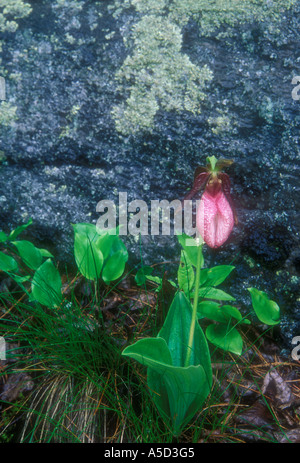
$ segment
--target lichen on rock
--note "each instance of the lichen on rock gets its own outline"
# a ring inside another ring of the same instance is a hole
[[[25,17],[29,15],[32,11],[31,6],[27,3],[25,3],[21,0],[0,0],[0,32],[2,33],[6,32],[10,33],[14,33],[18,28],[18,24],[17,20]],[[0,101],[0,126],[11,126],[16,119],[17,106],[9,101]],[[0,74],[5,75],[7,74],[4,69],[0,68]],[[2,51],[2,44],[0,40],[0,54]],[[2,61],[0,57],[0,65]],[[16,76],[12,76],[13,79]]]
[[[129,95],[125,103],[114,107],[113,112],[118,130],[124,133],[130,133],[143,129],[150,129],[157,111],[161,108],[167,111],[175,110],[179,111],[186,110],[195,113],[200,112],[200,103],[205,95],[203,91],[206,83],[212,78],[212,74],[207,66],[200,68],[191,62],[186,54],[181,53],[182,37],[180,27],[159,15],[152,14],[144,16],[134,27],[132,32],[134,44],[133,54],[128,56],[116,76],[120,91],[127,82],[133,82],[129,87]]]
[[[15,32],[18,27],[17,19],[23,18],[30,14],[31,10],[31,6],[27,3],[25,3],[21,0],[0,0],[0,32]]]
[[[150,131],[154,124],[154,120],[159,109],[167,111],[189,111],[194,114],[199,114],[201,110],[201,103],[206,97],[205,89],[208,83],[213,77],[213,73],[206,65],[200,66],[192,62],[189,56],[182,52],[182,29],[191,20],[197,23],[202,36],[210,35],[224,25],[229,26],[252,21],[265,21],[268,17],[275,21],[279,20],[283,12],[295,4],[296,0],[209,0],[123,0],[115,0],[114,7],[114,16],[118,17],[125,10],[134,9],[137,16],[137,21],[131,28],[130,32],[124,32],[123,38],[126,45],[131,51],[116,75],[116,79],[119,84],[119,93],[125,97],[121,103],[113,107],[112,114],[115,121],[117,130],[125,135],[133,134],[143,130]]]
[[[153,125],[155,115],[160,108],[167,111],[190,111],[194,113],[201,113],[201,102],[205,97],[204,89],[206,85],[212,78],[212,73],[206,65],[201,68],[193,63],[188,56],[181,51],[182,45],[182,38],[181,27],[162,14],[165,1],[154,0],[152,9],[149,5],[153,2],[144,2],[132,0],[132,6],[136,6],[138,12],[143,13],[139,21],[133,26],[129,41],[132,45],[133,53],[128,55],[116,76],[121,93],[125,87],[127,91],[127,100],[114,107],[112,113],[116,123],[116,129],[124,134],[134,133],[140,130],[150,130]]]
[[[209,35],[216,32],[221,25],[233,26],[239,23],[259,21],[264,21],[270,18],[274,21],[280,20],[282,13],[297,3],[297,0],[172,0],[172,8],[170,12],[170,17],[174,22],[186,23],[191,19],[195,20],[199,25],[202,35]]]
[[[5,101],[1,101],[0,104],[0,127],[3,126],[11,126],[12,124],[16,119],[17,106]]]

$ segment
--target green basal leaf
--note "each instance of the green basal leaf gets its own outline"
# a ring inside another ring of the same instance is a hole
[[[110,255],[112,247],[116,239],[118,241],[118,237],[114,235],[110,235],[107,233],[101,236],[98,235],[98,238],[96,238],[97,246],[101,250],[104,260],[108,258]]]
[[[97,242],[93,241],[89,235],[75,233],[74,248],[74,254],[76,263],[79,270],[82,275],[86,278],[90,280],[97,280],[100,276],[103,264],[104,259],[101,251],[97,246]]]
[[[203,301],[198,304],[198,308],[197,313],[198,318],[208,318],[212,320],[224,323],[228,322],[226,317],[222,312],[221,306],[217,303],[212,301]]]
[[[257,290],[256,288],[247,288],[251,295],[252,305],[255,312],[259,320],[263,323],[270,325],[274,325],[280,323],[280,309],[278,305],[275,301],[270,300],[268,296],[265,292]]]
[[[17,270],[18,270],[18,265],[14,258],[0,251],[0,270],[6,272],[13,272]]]
[[[166,340],[168,346],[172,357],[173,365],[178,366],[184,366],[186,357],[186,353],[192,316],[192,309],[191,304],[183,292],[179,291],[175,296],[169,310],[163,326],[158,335]],[[211,361],[206,339],[198,322],[195,327],[195,332],[193,348],[190,360],[190,365],[196,365],[201,364],[206,372],[207,378],[211,378]]]
[[[117,236],[114,236],[114,239],[111,247],[109,256],[112,256],[116,253],[120,253],[124,262],[127,262],[128,258],[128,252],[126,247],[122,240]]]
[[[216,266],[209,269],[203,269],[201,270],[200,281],[201,286],[205,284],[207,285],[205,286],[217,286],[219,285],[225,280],[235,267],[234,266],[224,265],[219,265],[221,266]]]
[[[195,338],[189,367],[183,367],[186,356],[186,347],[188,343],[189,331],[192,314],[191,304],[182,291],[178,292],[174,298],[163,326],[159,333],[157,338],[148,338],[138,341],[132,346],[127,347],[122,354],[131,357],[148,367],[148,383],[154,402],[164,418],[170,421],[174,434],[178,435],[183,427],[195,414],[199,410],[209,393],[212,382],[212,376],[210,356],[206,339],[199,325],[195,326]]]
[[[7,241],[8,237],[3,231],[0,231],[0,243]]]
[[[54,256],[47,250],[46,249],[42,249],[40,248],[39,250],[42,256],[43,257],[50,258],[54,258]]]
[[[153,272],[153,268],[149,266],[144,266],[138,270],[135,276],[135,281],[138,286],[141,286],[145,284],[147,279],[147,276],[150,276]]]
[[[108,283],[112,281],[116,280],[121,277],[124,272],[125,266],[124,256],[122,251],[119,251],[115,253],[109,258],[108,258],[104,265],[104,267],[102,273],[102,277],[104,281],[104,282]]]
[[[165,322],[158,335],[166,341],[171,355],[173,364],[177,369],[167,375],[157,376],[157,371],[153,372],[152,369],[148,372],[148,382],[150,390],[154,391],[154,399],[158,407],[161,408],[163,413],[167,413],[169,406],[169,416],[173,418],[172,422],[174,433],[178,434],[182,428],[194,415],[200,408],[209,393],[212,383],[212,375],[210,355],[206,339],[198,322],[195,326],[195,333],[192,353],[190,359],[190,366],[184,367],[186,357],[189,334],[192,316],[192,309],[191,304],[183,292],[179,291],[175,296],[168,312]]]
[[[161,277],[149,275],[146,275],[147,280],[152,281],[152,282],[157,284],[158,286],[158,287],[155,291],[155,292],[159,292],[160,291],[162,287],[162,283],[163,281]]]
[[[58,271],[50,259],[48,259],[37,269],[34,275],[32,282],[32,298],[37,301],[41,304],[50,307],[55,307],[59,305],[62,299],[61,288],[61,279]]]
[[[235,320],[241,323],[250,324],[250,321],[242,317],[242,315],[237,308],[230,305],[225,305],[221,306],[221,305],[215,302],[209,301],[203,301],[198,304],[198,310],[197,312],[198,318],[203,318],[205,317],[211,320],[217,321],[223,323],[227,323]]]
[[[243,324],[251,324],[251,323],[248,319],[244,318],[240,312],[236,307],[229,305],[223,305],[221,308],[223,313],[229,322],[232,318]]]
[[[8,239],[11,240],[15,240],[19,234],[21,234],[26,228],[32,224],[32,219],[31,217],[27,223],[22,225],[18,227],[9,234]]]
[[[207,327],[206,332],[206,336],[209,341],[216,346],[226,351],[239,355],[242,353],[243,341],[238,331],[234,327],[229,327],[225,324],[221,324],[217,325],[213,324]]]
[[[201,365],[185,367],[181,367],[173,366],[171,356],[166,341],[162,338],[159,337],[155,338],[148,338],[137,341],[135,344],[124,349],[122,355],[130,357],[138,361],[143,365],[148,366],[148,384],[155,403],[164,417],[172,421],[173,430],[175,434],[179,433],[182,427],[196,412],[201,406],[208,394],[210,389],[205,372]]]
[[[172,361],[169,349],[165,340],[159,337],[154,338],[148,338],[142,339],[138,341],[134,344],[125,348],[122,353],[123,356],[128,356],[138,361],[143,365],[156,368],[160,372],[164,373],[166,368],[172,365]]]
[[[15,282],[19,284],[23,284],[25,282],[30,280],[31,276],[29,275],[24,276],[20,276],[15,274],[10,273],[10,276]]]
[[[24,240],[20,241],[12,241],[12,244],[16,247],[21,258],[28,267],[34,270],[35,270],[41,265],[42,261],[42,255],[40,250],[34,246],[31,242]]]
[[[201,287],[199,290],[199,297],[203,298],[220,300],[227,301],[235,301],[235,298],[222,290],[217,289],[213,287]],[[193,294],[190,296],[192,297],[195,295]]]
[[[79,223],[75,224],[72,224],[72,225],[75,235],[77,234],[81,235],[86,236],[88,237],[89,241],[93,242],[97,240],[98,239],[100,235],[98,233],[95,225],[90,223]]]
[[[179,435],[182,429],[193,417],[201,408],[210,391],[210,387],[206,377],[205,371],[201,365],[196,366],[182,367],[167,367],[164,372],[159,371],[153,368],[148,368],[148,385],[155,403],[165,420],[171,421],[171,426],[174,434]]]
[[[114,229],[113,233],[105,231],[101,232],[95,225],[87,223],[72,224],[75,233],[74,248],[74,252],[76,263],[80,271],[87,279],[94,280],[98,279],[103,271],[102,276],[103,280],[108,283],[119,278],[124,271],[125,265],[128,259],[128,252],[125,245],[120,239],[118,235],[119,229]]]
[[[179,243],[180,243],[187,255],[192,265],[195,267],[197,266],[197,262],[198,246],[196,240],[188,235],[183,234],[181,235],[177,235]],[[203,254],[201,257],[201,268],[204,264]]]
[[[180,288],[185,293],[188,297],[194,285],[195,277],[194,271],[191,263],[185,251],[181,250],[181,258],[177,274],[179,290]]]

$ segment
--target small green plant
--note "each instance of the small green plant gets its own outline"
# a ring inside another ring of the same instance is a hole
[[[59,305],[62,299],[61,288],[61,281],[59,273],[52,261],[54,257],[48,250],[38,248],[30,242],[26,240],[15,240],[25,229],[33,223],[31,218],[27,223],[20,226],[7,235],[2,231],[0,234],[0,242],[6,245],[7,249],[12,255],[0,251],[0,269],[8,274],[15,282],[19,284],[28,295],[31,301],[37,301],[42,304],[51,307],[55,307]],[[30,294],[23,284],[31,279],[31,292]],[[30,271],[34,272],[33,277]]]
[[[249,325],[250,321],[241,314],[238,308],[227,303],[236,299],[226,292],[217,288],[230,274],[234,270],[235,266],[223,265],[200,269],[204,262],[202,251],[203,244],[199,244],[191,237],[183,235],[178,237],[183,248],[177,276],[178,285],[171,281],[172,286],[177,286],[177,292],[174,298],[163,326],[156,338],[145,338],[124,349],[122,355],[131,357],[147,367],[148,385],[155,404],[163,416],[168,419],[173,432],[177,436],[184,426],[201,408],[210,391],[212,380],[210,357],[207,340],[216,347],[239,356],[243,350],[243,339],[237,328],[242,324]],[[279,306],[264,293],[254,288],[250,288],[253,308],[259,320],[266,324],[271,325],[279,323]],[[160,291],[163,279],[151,275],[152,269],[145,267],[136,274],[136,282],[141,285],[147,280],[157,283]],[[207,326],[204,335],[198,321],[205,319],[213,322]],[[224,306],[219,301],[225,301]]]
[[[212,384],[212,373],[210,355],[207,340],[217,347],[237,355],[242,355],[243,340],[236,327],[240,324],[250,324],[249,320],[242,316],[237,308],[227,303],[229,301],[235,301],[235,297],[215,287],[226,280],[235,267],[230,265],[222,265],[207,269],[202,269],[204,262],[202,250],[204,242],[202,238],[193,238],[181,234],[178,238],[182,247],[181,258],[177,275],[178,284],[176,293],[164,323],[156,338],[145,338],[124,349],[122,355],[131,357],[147,367],[147,380],[154,402],[164,418],[168,420],[174,434],[178,435],[191,418],[198,412],[209,394]],[[203,232],[205,242],[212,247],[219,247],[228,237],[234,223],[234,214],[230,204],[228,175],[219,172],[221,166],[230,165],[224,160],[218,161],[212,156],[208,161],[208,167],[197,171],[192,191],[194,195],[200,187],[205,189],[197,216],[197,229]],[[266,294],[250,287],[253,308],[260,320],[269,325],[279,323],[279,307],[275,302],[270,300]],[[161,287],[161,281],[152,276],[150,268],[140,269],[136,277],[136,282],[142,285],[147,279],[157,282]],[[213,321],[206,329],[205,336],[197,320],[207,318]],[[215,300],[226,302],[223,306]]]
[[[62,300],[62,286],[60,274],[53,262],[54,257],[48,250],[38,248],[26,240],[17,240],[18,236],[33,222],[31,218],[27,223],[18,227],[8,235],[0,231],[0,243],[6,246],[8,253],[0,251],[0,269],[8,274],[15,282],[19,284],[29,297],[29,301],[36,301],[43,305],[53,308],[58,307]],[[120,278],[124,272],[125,266],[128,259],[128,253],[126,247],[117,234],[110,234],[106,232],[99,234],[95,225],[87,223],[80,223],[73,225],[75,235],[74,244],[74,254],[76,263],[81,274],[86,278],[94,281],[96,286],[100,277],[107,284]],[[31,280],[31,292],[29,293],[23,283]]]
[[[101,277],[106,284],[116,280],[121,277],[124,272],[125,266],[128,259],[128,253],[126,247],[117,234],[118,230],[107,232],[103,232],[99,234],[95,225],[87,223],[80,223],[73,226],[75,236],[74,243],[74,252],[76,263],[81,274],[86,278],[95,282]]]
[[[179,434],[182,428],[194,415],[201,407],[208,395],[212,384],[212,375],[210,357],[207,342],[199,324],[195,325],[192,343],[188,351],[190,327],[193,319],[193,313],[191,305],[184,293],[179,291],[175,296],[164,324],[157,337],[141,339],[134,344],[124,349],[122,355],[135,359],[148,368],[147,375],[148,383],[154,402],[164,418],[168,420],[175,435]],[[187,352],[192,353],[187,360]]]

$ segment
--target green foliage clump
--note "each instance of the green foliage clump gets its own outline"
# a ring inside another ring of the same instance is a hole
[[[114,16],[118,17],[123,10],[133,8],[137,11],[138,19],[128,35],[124,34],[124,43],[132,49],[131,53],[126,59],[116,75],[120,93],[126,96],[126,100],[113,108],[112,113],[118,131],[127,135],[143,130],[151,131],[155,116],[160,109],[168,111],[189,111],[195,114],[202,112],[200,104],[206,97],[204,90],[207,84],[213,78],[212,71],[206,66],[200,67],[193,63],[188,56],[182,52],[182,28],[187,25],[190,20],[197,22],[202,35],[210,35],[215,32],[223,25],[231,27],[241,23],[267,20],[278,21],[284,11],[295,4],[297,0],[280,0],[276,1],[254,0],[129,0],[123,1],[115,0],[114,9]]]
[[[32,11],[31,6],[27,3],[25,3],[21,0],[0,0],[0,32],[15,32],[18,27],[17,19],[23,18],[29,15]]]

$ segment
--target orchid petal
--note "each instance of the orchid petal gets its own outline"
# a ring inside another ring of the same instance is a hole
[[[225,194],[221,191],[214,196],[205,191],[203,194],[198,208],[196,222],[200,234],[206,243],[212,248],[216,248],[222,245],[228,238],[234,226],[234,216],[229,203],[226,198]]]

